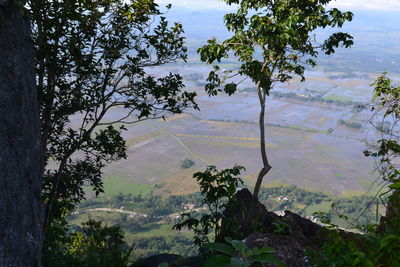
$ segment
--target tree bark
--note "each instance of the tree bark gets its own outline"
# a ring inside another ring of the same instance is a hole
[[[253,194],[257,199],[259,197],[258,196],[264,176],[270,171],[272,167],[270,166],[267,155],[266,151],[265,132],[265,106],[266,98],[265,94],[259,84],[257,86],[258,90],[258,94],[261,108],[259,117],[260,137],[260,146],[262,159],[263,163],[263,167],[260,171],[257,179]]]
[[[24,11],[21,6],[17,6],[17,1],[7,0],[0,0],[0,266],[39,266],[41,251],[42,237],[43,205],[41,197],[43,166],[41,147],[39,108],[35,83],[33,42],[30,38],[30,29],[29,20],[23,15]]]

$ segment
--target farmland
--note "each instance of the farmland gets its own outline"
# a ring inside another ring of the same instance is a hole
[[[376,177],[373,160],[364,156],[363,152],[381,136],[370,123],[372,114],[370,108],[373,91],[371,84],[384,70],[389,71],[389,76],[396,82],[400,80],[398,44],[399,36],[397,14],[357,13],[354,22],[344,29],[354,35],[356,41],[353,49],[339,50],[332,56],[319,55],[318,68],[305,71],[306,82],[302,82],[298,79],[276,86],[267,100],[267,151],[273,168],[264,179],[262,190],[268,191],[263,202],[270,210],[281,210],[287,208],[307,217],[318,211],[328,212],[333,201],[343,201],[342,210],[346,213],[346,207],[352,207],[351,217],[356,218],[366,210],[363,223],[375,222],[374,210],[369,201],[377,190]],[[182,75],[187,90],[197,92],[200,111],[193,110],[161,120],[151,120],[127,126],[124,135],[128,148],[127,159],[114,162],[105,168],[103,175],[105,193],[96,199],[88,192],[88,199],[77,209],[81,211],[87,208],[113,208],[145,213],[151,212],[172,196],[186,198],[199,189],[192,176],[196,172],[205,170],[206,165],[215,165],[218,169],[230,168],[237,164],[246,168],[242,175],[248,187],[252,189],[262,164],[260,157],[258,120],[259,104],[254,85],[249,81],[242,82],[237,93],[231,96],[221,95],[210,97],[204,92],[204,85],[211,67],[201,63],[195,50],[218,31],[218,39],[227,38],[227,33],[222,24],[223,13],[217,11],[191,12],[177,9],[168,14],[171,19],[181,21],[186,29],[189,52],[188,62],[168,65],[146,70],[150,74],[159,78],[173,72]],[[144,255],[165,252],[190,254],[189,248],[191,233],[185,232],[183,236],[184,240],[176,240],[180,234],[171,229],[175,221],[147,221],[142,218],[131,218],[125,214],[95,211],[72,216],[69,221],[75,226],[91,217],[109,224],[120,224],[125,231],[129,240],[138,244],[135,254]],[[158,199],[157,205],[152,207],[133,201],[113,203],[113,199],[121,198],[122,194]],[[281,193],[295,184],[297,194],[303,190],[305,199],[320,194],[318,201],[299,201],[299,197]],[[233,59],[220,64],[222,70],[235,69],[238,65]],[[111,121],[125,112],[121,109],[114,109],[106,118]],[[292,200],[287,203],[277,199],[282,194]],[[178,244],[175,246],[157,246],[158,243]],[[183,161],[195,163],[183,168]],[[182,205],[172,212],[183,211]],[[380,119],[376,117],[371,121],[377,123]]]
[[[387,70],[394,81],[399,81],[398,17],[397,13],[356,11],[354,21],[342,29],[355,36],[355,45],[350,49],[338,49],[333,56],[319,55],[318,68],[305,71],[306,82],[294,80],[289,83],[280,84],[272,91],[267,103],[267,145],[272,167],[271,172],[265,177],[264,186],[282,184],[293,184],[306,189],[341,195],[358,195],[367,192],[375,178],[373,160],[364,157],[363,151],[380,137],[370,123],[371,115],[369,104],[374,90],[370,85],[383,71]],[[253,83],[246,81],[240,84],[239,92],[232,96],[221,95],[210,98],[204,91],[204,84],[211,67],[201,63],[195,50],[218,32],[218,40],[229,36],[223,25],[223,11],[193,11],[177,8],[168,13],[169,20],[182,22],[185,28],[189,52],[188,62],[168,65],[148,70],[150,74],[159,77],[176,72],[183,76],[188,90],[197,92],[200,111],[188,111],[184,114],[158,121],[149,121],[129,126],[125,136],[128,147],[128,158],[109,165],[104,171],[105,195],[116,195],[119,190],[145,193],[151,191],[163,195],[185,194],[198,190],[192,175],[211,163],[219,168],[227,168],[237,164],[247,167],[243,177],[250,188],[253,184],[261,165],[258,144],[259,133],[257,125],[259,106]],[[221,70],[233,69],[238,66],[234,59],[222,61]],[[186,169],[181,168],[181,161],[186,159],[194,161],[194,165]],[[323,37],[329,32],[319,32]],[[124,111],[114,110],[115,115]]]
[[[341,73],[310,72],[306,83],[294,82],[277,88],[278,96],[271,96],[268,102],[267,131],[267,145],[273,169],[265,178],[264,185],[279,184],[293,184],[306,189],[331,193],[339,195],[348,193],[361,194],[369,189],[369,185],[375,177],[372,172],[373,162],[363,156],[367,140],[375,140],[376,134],[368,122],[371,116],[368,106],[372,93],[370,81],[357,78],[351,79],[332,79],[328,77],[340,77]],[[194,85],[194,80],[186,80],[190,90],[198,91],[200,111],[191,110],[181,115],[176,115],[165,120],[149,121],[127,126],[128,130],[124,134],[128,147],[128,158],[109,165],[104,172],[105,190],[106,194],[118,194],[118,189],[124,193],[148,192],[153,189],[157,194],[167,195],[184,194],[196,191],[198,187],[192,177],[193,173],[203,169],[208,165],[215,165],[219,168],[227,168],[237,164],[247,167],[243,177],[251,188],[261,165],[259,154],[258,111],[258,101],[255,93],[248,89],[243,89],[233,96],[208,97],[201,86]],[[180,69],[181,74],[185,77],[197,72],[197,77],[204,77],[208,68],[193,68],[189,67]],[[187,169],[181,168],[180,162],[185,159],[195,161],[195,165]],[[168,66],[156,73],[175,71],[178,66]],[[310,101],[317,94],[322,96],[316,100]],[[323,101],[326,95],[330,96],[330,101]],[[362,105],[362,109],[357,109],[356,105]]]

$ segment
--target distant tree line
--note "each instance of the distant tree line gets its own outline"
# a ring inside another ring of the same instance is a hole
[[[362,126],[361,123],[355,122],[349,122],[342,119],[338,121],[339,126],[340,125],[342,125],[352,128],[357,129],[361,129]]]

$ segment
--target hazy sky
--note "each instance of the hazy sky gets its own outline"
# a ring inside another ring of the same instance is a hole
[[[383,10],[400,11],[400,0],[337,0],[332,2],[331,6],[346,8],[351,10],[362,9]],[[199,10],[204,9],[229,9],[224,3],[217,0],[155,0],[161,4],[165,4],[170,3],[176,6],[186,7],[191,9],[195,9]]]

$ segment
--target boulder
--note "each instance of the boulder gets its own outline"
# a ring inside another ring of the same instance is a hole
[[[221,226],[221,232],[216,241],[222,241],[227,237],[239,240],[245,240],[245,243],[251,248],[260,248],[266,246],[272,247],[276,249],[277,255],[286,265],[295,267],[304,265],[304,253],[307,247],[317,249],[318,245],[319,233],[322,227],[316,224],[311,221],[289,211],[285,211],[284,216],[279,216],[272,212],[267,211],[264,205],[257,200],[248,189],[243,189],[238,191],[234,200],[229,203],[223,214],[223,218]],[[269,267],[274,265],[265,265]]]
[[[254,233],[247,237],[244,241],[249,248],[261,248],[267,246],[272,247],[276,250],[276,254],[281,261],[285,263],[289,267],[300,267],[305,265],[305,259],[304,255],[305,249],[304,245],[295,237],[288,235],[279,235],[268,233]],[[273,264],[266,264],[262,266],[276,266]]]
[[[302,244],[309,244],[308,240],[316,235],[322,227],[316,224],[311,221],[289,211],[285,211],[285,216],[279,216],[273,212],[267,211],[264,205],[257,200],[248,189],[243,189],[238,191],[234,200],[229,203],[223,214],[223,218],[221,226],[221,232],[217,239],[217,240],[222,241],[226,237],[230,237],[234,239],[243,239],[254,233],[260,232],[265,233],[274,233],[276,229],[275,223],[281,223],[288,224],[288,228],[290,229],[290,235],[295,236],[300,240]]]

